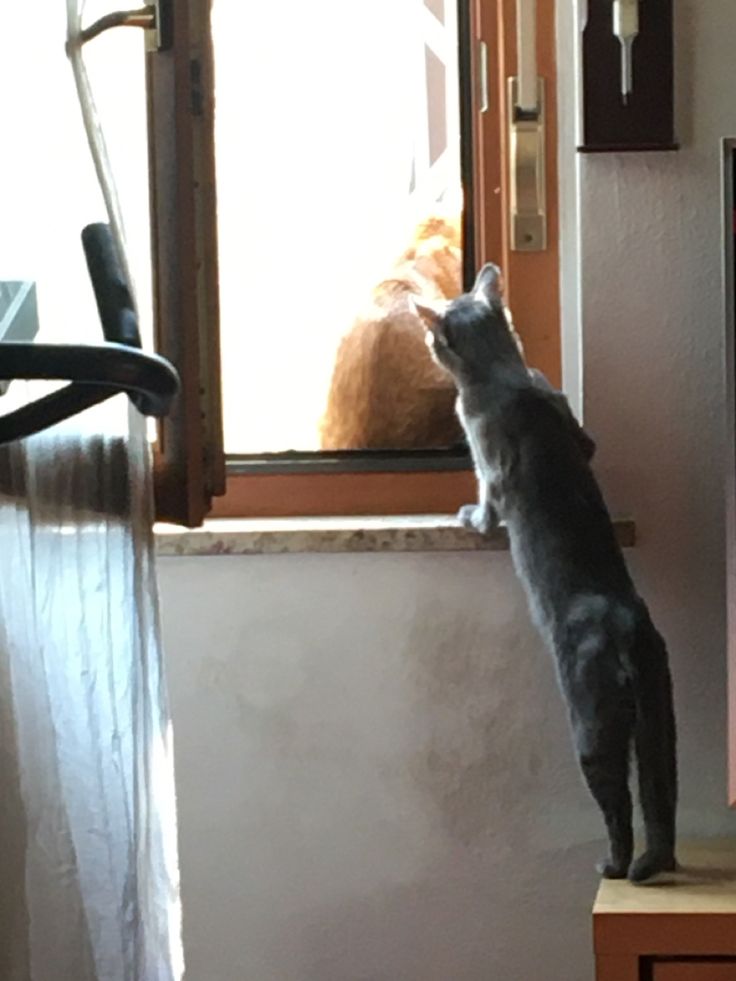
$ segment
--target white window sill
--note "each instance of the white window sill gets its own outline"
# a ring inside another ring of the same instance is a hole
[[[282,519],[220,519],[206,522],[202,528],[191,530],[161,524],[155,526],[156,549],[159,556],[257,555],[264,554],[382,552],[443,552],[502,551],[508,549],[508,539],[503,527],[486,539],[461,527],[453,515],[420,515]],[[635,527],[632,520],[616,519],[615,526],[618,539],[622,547],[633,547],[635,543]]]

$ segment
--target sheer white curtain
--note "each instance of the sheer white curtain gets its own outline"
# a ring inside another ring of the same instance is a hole
[[[162,667],[152,533],[150,460],[144,422],[121,395],[107,404],[31,438],[0,449],[0,940],[0,977],[5,981],[174,981],[183,975],[171,732]],[[122,241],[122,224],[82,66],[77,61],[75,71],[109,217]],[[69,316],[90,299],[81,291],[62,297],[56,289],[45,302],[57,322],[66,321],[68,341],[99,340],[76,330],[85,318]],[[0,412],[38,394],[37,386],[15,383],[0,401]],[[73,60],[81,10],[70,0],[67,10]],[[23,230],[19,229],[20,252],[0,249],[0,280],[23,251]],[[84,143],[84,131],[78,110],[64,137]],[[52,237],[66,218],[62,200],[57,214],[43,215]],[[45,163],[50,181],[59,162],[51,155]],[[32,268],[37,256],[31,247],[24,260]],[[67,235],[78,242],[81,222]],[[8,194],[8,185],[0,181],[0,200]],[[81,245],[74,261],[84,267]],[[43,130],[47,120],[41,115],[34,123]],[[63,55],[64,35],[55,35]],[[23,180],[21,159],[16,180]],[[46,243],[38,238],[39,257]],[[56,93],[49,93],[49,113]],[[98,221],[99,212],[83,216]],[[39,165],[29,156],[26,167]]]
[[[89,410],[84,428],[71,422],[0,451],[0,657],[3,758],[0,774],[6,806],[1,822],[3,884],[12,890],[3,918],[0,978],[22,981],[170,981],[181,976],[180,927],[171,735],[161,663],[155,576],[152,553],[148,450],[140,419],[131,416],[128,431],[117,434],[110,413]],[[124,422],[125,404],[116,405],[115,414]],[[93,432],[103,422],[106,436]]]

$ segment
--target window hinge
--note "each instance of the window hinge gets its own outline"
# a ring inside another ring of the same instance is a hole
[[[103,16],[81,32],[82,43],[86,43],[112,28],[125,26],[142,28],[146,33],[146,46],[148,51],[162,51],[170,47],[171,37],[172,0],[154,0],[145,6],[134,10],[115,11]]]

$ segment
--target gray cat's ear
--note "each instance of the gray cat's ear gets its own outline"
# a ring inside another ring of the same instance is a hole
[[[501,298],[502,292],[502,274],[500,268],[492,263],[486,263],[481,269],[478,274],[475,281],[472,292],[476,300],[485,303],[490,306]]]
[[[443,314],[446,308],[446,303],[431,301],[414,294],[408,294],[408,300],[410,311],[420,318],[427,329],[434,332],[439,325]]]

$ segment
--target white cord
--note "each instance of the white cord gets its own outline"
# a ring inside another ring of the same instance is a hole
[[[82,18],[86,0],[66,0],[67,14],[67,35],[66,50],[73,72],[85,131],[120,263],[134,301],[135,297],[134,284],[127,256],[126,239],[122,212],[103,131],[83,57]]]

